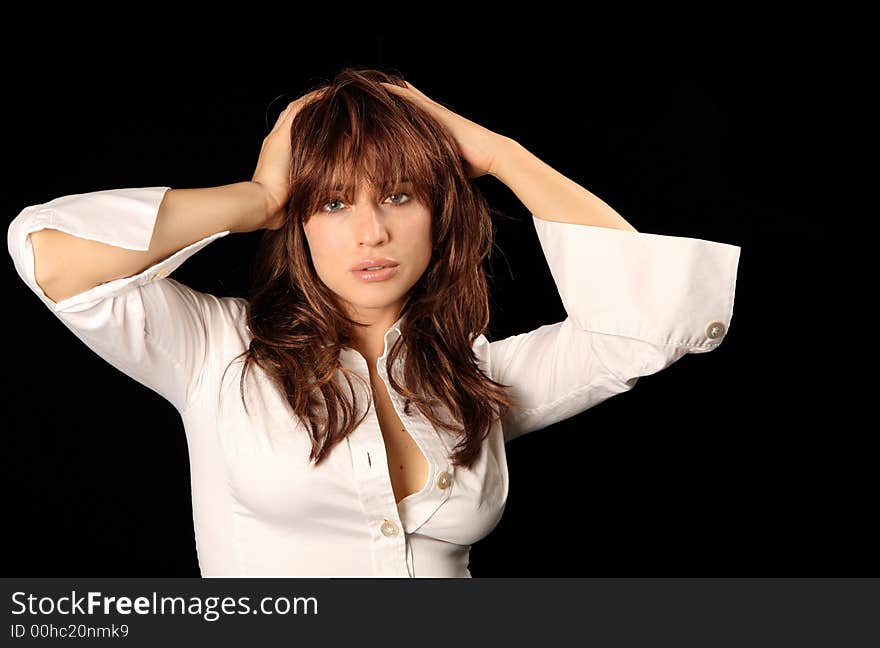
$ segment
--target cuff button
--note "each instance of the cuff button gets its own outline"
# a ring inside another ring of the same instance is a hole
[[[706,334],[709,339],[716,339],[720,338],[724,335],[725,331],[725,326],[722,322],[718,321],[711,321],[707,326],[706,330]]]

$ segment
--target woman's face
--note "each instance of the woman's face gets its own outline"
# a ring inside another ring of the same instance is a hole
[[[408,292],[420,278],[428,266],[432,252],[431,215],[427,206],[416,201],[411,192],[412,184],[404,183],[396,186],[374,199],[372,186],[359,186],[355,204],[348,204],[341,199],[333,199],[322,205],[303,226],[316,272],[323,282],[353,308],[351,313],[375,322],[385,317],[389,324],[394,322]],[[375,259],[384,257],[400,264],[392,276],[381,281],[366,281],[350,269],[365,259]]]

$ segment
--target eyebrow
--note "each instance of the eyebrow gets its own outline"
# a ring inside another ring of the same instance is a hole
[[[354,187],[351,185],[335,185],[330,189],[335,192],[340,192],[353,189]],[[400,180],[398,184],[411,184],[411,180],[408,176]],[[392,185],[396,183],[394,183],[390,182],[387,184]]]

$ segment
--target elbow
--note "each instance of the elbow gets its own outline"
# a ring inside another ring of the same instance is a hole
[[[34,268],[34,280],[43,293],[53,301],[57,303],[62,297],[59,292],[58,272],[53,261],[52,246],[52,235],[58,230],[44,229],[29,234],[33,252]]]

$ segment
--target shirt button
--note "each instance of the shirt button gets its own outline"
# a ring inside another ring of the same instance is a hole
[[[712,321],[707,325],[706,334],[710,339],[715,339],[719,338],[723,335],[725,330],[725,326],[722,322],[718,321]]]
[[[441,489],[445,489],[449,487],[452,483],[452,479],[448,472],[443,471],[438,474],[437,480],[437,486]]]
[[[386,518],[383,523],[381,527],[381,531],[384,535],[388,537],[392,537],[398,534],[398,528],[396,524],[392,521]]]

